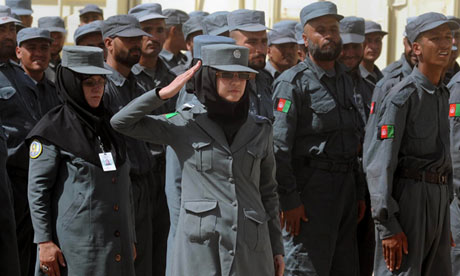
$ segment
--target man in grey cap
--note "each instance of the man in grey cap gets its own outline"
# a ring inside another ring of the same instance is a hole
[[[453,198],[452,188],[452,165],[450,156],[449,129],[448,117],[456,117],[458,113],[456,104],[448,105],[449,92],[442,82],[442,78],[449,61],[452,45],[452,31],[459,28],[458,24],[449,20],[442,14],[431,12],[420,15],[406,26],[406,32],[414,53],[418,58],[418,63],[410,75],[391,89],[378,112],[378,127],[373,130],[371,147],[363,158],[373,155],[367,165],[367,179],[371,197],[372,213],[376,226],[375,276],[388,275],[452,275],[450,256],[452,242],[450,228],[449,205]]]
[[[47,76],[51,81],[55,82],[55,73],[58,65],[60,64],[61,60],[60,54],[64,45],[66,37],[67,32],[65,28],[65,24],[63,19],[57,16],[50,16],[46,17],[43,17],[38,20],[38,27],[48,30],[50,34],[53,41],[51,45],[51,58],[48,71],[47,69]]]
[[[208,35],[224,36],[228,37],[229,36],[229,32],[227,20],[227,15],[230,13],[227,11],[217,11],[205,17],[202,22],[203,32],[203,34]]]
[[[312,3],[303,8],[300,13],[301,22],[304,27],[303,37],[308,50],[308,55],[304,61],[289,69],[274,81],[274,148],[277,165],[276,173],[278,184],[286,261],[285,275],[359,275],[356,231],[358,219],[358,200],[364,200],[364,182],[358,170],[358,154],[361,138],[362,121],[353,97],[353,84],[344,66],[336,61],[341,52],[342,47],[339,29],[339,22],[343,17],[337,13],[336,5],[328,1]]]
[[[273,103],[271,98],[272,92],[271,86],[273,79],[269,73],[265,69],[267,50],[267,28],[265,25],[265,15],[263,11],[241,9],[229,13],[227,16],[228,27],[230,32],[229,37],[234,39],[237,45],[249,48],[249,67],[258,71],[256,78],[248,81],[250,90],[250,113],[261,115],[273,120]]]
[[[297,64],[298,60],[297,51],[297,41],[295,37],[295,28],[289,28],[282,25],[280,26],[275,26],[268,34],[268,48],[267,52],[268,58],[268,62],[266,63],[265,70],[269,72],[275,80],[281,73]]]
[[[91,23],[91,22],[99,20],[104,20],[103,11],[99,6],[93,4],[89,4],[84,7],[84,8],[79,10],[80,27],[81,26]]]
[[[33,20],[33,15],[32,17],[33,11],[31,5],[31,0],[6,0],[5,2],[6,6],[10,7],[12,13],[17,15],[24,26],[25,27],[31,27]]]
[[[460,71],[460,67],[458,63],[456,61],[459,55],[460,39],[460,30],[457,30],[453,31],[453,43],[452,52],[449,64],[443,80],[446,85],[447,85],[456,73]],[[460,25],[460,18],[458,18],[454,16],[447,16],[448,19],[453,21]]]
[[[184,34],[184,38],[186,43],[187,52],[186,54],[188,59],[186,65],[189,65],[186,67],[189,67],[193,54],[193,38],[204,33],[203,32],[202,22],[204,18],[203,16],[194,16],[189,19],[183,24],[182,29]]]
[[[187,57],[180,51],[188,49],[186,47],[184,36],[182,29],[183,24],[190,18],[184,11],[173,9],[163,9],[163,15],[167,17],[165,20],[167,37],[163,45],[163,49],[160,53],[160,57],[164,60],[169,69],[173,68],[180,64],[186,64],[188,60]]]
[[[107,56],[107,50],[106,50],[104,42],[102,38],[101,27],[102,21],[97,20],[78,27],[74,33],[74,39],[75,45],[82,46],[88,46],[97,47],[101,48],[104,52],[104,60]]]
[[[131,101],[144,93],[144,89],[139,85],[134,75],[131,71],[133,66],[138,63],[142,53],[142,42],[143,36],[151,37],[148,33],[142,31],[139,21],[132,15],[115,15],[103,21],[101,28],[104,42],[108,52],[106,64],[106,69],[111,70],[112,74],[108,76],[104,98],[104,103],[114,114]],[[137,212],[135,214],[137,246],[137,256],[135,263],[136,275],[154,275],[151,268],[159,260],[153,260],[152,221],[152,212],[153,208],[151,199],[152,189],[158,188],[156,169],[156,161],[150,151],[150,146],[145,142],[125,137],[128,151],[128,155],[131,165],[130,176],[133,187],[133,198]]]
[[[360,65],[360,71],[363,78],[374,86],[379,80],[383,78],[383,75],[380,70],[374,62],[379,58],[382,48],[382,39],[388,33],[382,30],[381,25],[373,21],[367,20],[365,22],[365,31],[364,52],[363,59]]]

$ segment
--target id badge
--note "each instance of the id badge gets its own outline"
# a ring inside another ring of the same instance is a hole
[[[102,167],[104,172],[111,171],[116,171],[116,166],[115,166],[113,158],[111,152],[103,152],[105,153],[100,153],[99,155]]]

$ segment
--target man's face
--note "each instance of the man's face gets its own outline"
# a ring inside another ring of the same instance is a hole
[[[83,37],[79,38],[77,45],[82,46],[87,46],[98,47],[104,50],[104,58],[106,58],[107,52],[102,36],[103,35],[99,32],[95,32],[84,35]]]
[[[431,66],[436,66],[446,68],[449,63],[453,39],[451,30],[446,23],[434,29],[423,33],[422,33],[418,39],[413,43],[413,51],[418,57],[419,61]]]
[[[143,36],[142,41],[142,55],[147,56],[153,56],[153,57],[157,56],[161,51],[167,35],[166,31],[165,20],[163,19],[151,19],[153,20],[148,20],[140,23],[143,31],[153,36],[151,37]]]
[[[363,57],[363,43],[349,43],[343,45],[342,51],[340,55],[339,60],[341,62],[347,67],[350,69],[354,69],[358,66],[361,61]]]
[[[23,42],[16,50],[17,57],[20,59],[22,65],[27,71],[38,72],[43,72],[47,69],[51,57],[50,50],[50,42],[45,39],[37,38],[39,39],[34,39]]]
[[[298,60],[297,51],[298,47],[296,43],[284,43],[282,44],[273,44],[268,47],[268,52],[269,60],[279,68],[283,71],[288,69],[296,64]]]
[[[193,57],[193,47],[194,45],[193,40],[196,36],[204,34],[203,33],[203,31],[197,31],[192,33],[187,36],[186,43],[187,51],[190,51],[192,54]]]
[[[265,63],[267,52],[267,35],[266,31],[252,32],[248,32],[239,30],[235,30],[230,33],[231,38],[235,39],[237,45],[242,46],[249,48],[249,67],[254,68],[252,69],[259,70],[265,68]]]
[[[453,46],[454,44],[457,48],[457,50],[453,51],[452,50],[451,59],[451,63],[453,64],[458,57],[459,56],[460,38],[460,30],[456,30],[452,32],[453,36]]]
[[[137,37],[123,37],[107,38],[112,40],[108,47],[109,52],[114,58],[116,62],[121,64],[127,67],[131,67],[139,61],[141,54],[142,35]],[[106,47],[108,44],[106,42]]]
[[[88,12],[90,13],[86,13],[80,16],[80,26],[84,25],[97,20],[103,20],[103,16],[99,13],[93,12]]]
[[[382,44],[383,34],[379,33],[370,33],[366,35],[365,34],[364,49],[364,54],[363,59],[370,62],[374,63],[379,57],[381,53],[382,48]]]
[[[31,15],[20,15],[19,17],[22,23],[25,27],[31,27],[33,20],[33,16]]]
[[[8,23],[0,25],[0,59],[4,60],[9,58],[15,55],[16,39],[16,29],[15,25],[13,22],[9,23]]]
[[[65,37],[64,33],[58,32],[51,32],[50,35],[53,40],[52,44],[51,45],[51,55],[54,56],[59,55],[60,51],[61,52],[65,42]]]
[[[322,61],[333,61],[337,59],[341,52],[342,45],[339,30],[339,25],[335,17],[331,16],[323,16],[310,21],[305,25],[303,37],[307,47],[309,53],[314,59]]]
[[[416,65],[414,64],[417,64],[418,60],[416,55],[414,54],[412,50],[412,46],[409,41],[407,37],[406,36],[403,40],[404,46],[404,54],[406,59],[410,64],[412,67]]]

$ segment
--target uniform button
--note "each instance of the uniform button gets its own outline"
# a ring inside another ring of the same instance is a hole
[[[234,231],[238,230],[237,229],[237,226],[235,225],[234,225],[230,228]]]
[[[118,204],[114,204],[113,207],[113,209],[114,211],[118,211],[119,209],[119,208]]]
[[[229,253],[231,256],[234,256],[234,251],[232,250],[230,250]]]
[[[120,262],[121,260],[121,255],[120,254],[116,254],[115,256],[115,260],[116,262]]]
[[[120,236],[120,232],[119,231],[115,231],[114,234],[115,237],[119,237]]]
[[[237,201],[235,201],[231,204],[236,207],[237,205]]]
[[[233,159],[232,156],[228,156],[227,158],[228,160],[232,160]]]
[[[228,181],[231,183],[235,182],[233,181],[235,180],[231,177],[227,179],[229,180]]]
[[[112,179],[112,183],[115,183],[116,181],[116,177],[113,177]]]

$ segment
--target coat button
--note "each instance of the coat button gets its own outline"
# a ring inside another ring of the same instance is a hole
[[[114,232],[114,236],[117,237],[121,236],[120,235],[120,232],[118,230]]]
[[[237,205],[237,201],[233,201],[235,202],[232,202],[232,206],[236,207]]]
[[[114,204],[113,206],[113,210],[117,212],[119,209],[119,208],[118,204]]]
[[[237,229],[237,226],[235,225],[234,225],[230,228],[234,231],[238,230]]]
[[[234,251],[232,250],[230,250],[229,253],[231,256],[234,256]]]
[[[229,180],[228,181],[231,183],[235,182],[233,181],[235,180],[231,177],[227,179]]]
[[[120,254],[116,254],[115,256],[115,260],[116,262],[120,262],[121,260],[121,255]]]

